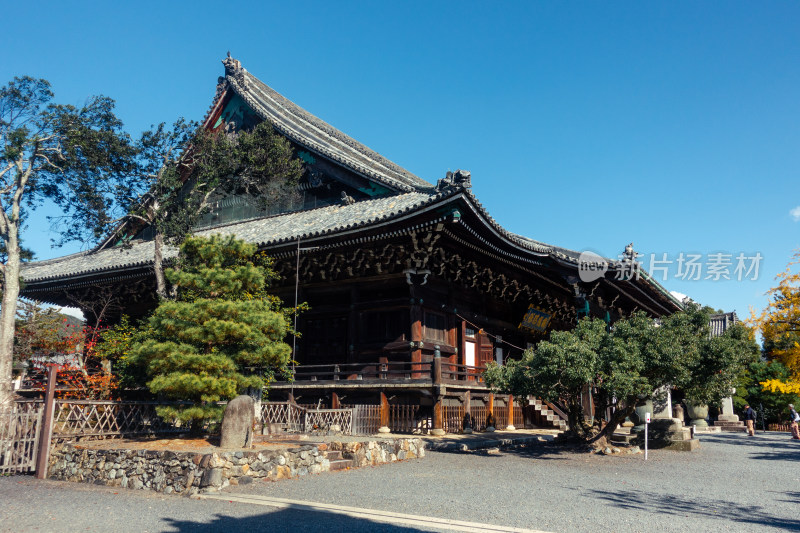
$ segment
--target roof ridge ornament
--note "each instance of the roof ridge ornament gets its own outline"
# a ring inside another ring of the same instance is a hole
[[[227,57],[221,61],[225,68],[225,74],[226,78],[231,78],[237,82],[242,89],[247,90],[247,85],[246,78],[244,74],[248,71],[241,66],[241,62],[232,57],[230,51],[227,51]]]
[[[622,255],[623,257],[623,262],[631,263],[635,263],[637,257],[641,255],[640,253],[635,251],[633,241],[626,246]]]
[[[471,188],[471,173],[468,171],[459,169],[455,173],[448,171],[445,178],[438,180],[435,190],[439,192],[449,192],[460,189],[466,189]]]

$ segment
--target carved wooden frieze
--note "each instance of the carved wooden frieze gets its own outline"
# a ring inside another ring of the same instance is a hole
[[[342,250],[321,251],[300,256],[299,280],[301,284],[328,282],[389,274],[415,273],[430,271],[431,275],[464,288],[485,294],[508,303],[534,304],[553,313],[554,318],[566,322],[575,321],[576,313],[570,297],[556,297],[536,286],[536,279],[525,279],[524,273],[518,277],[501,272],[486,263],[454,253],[450,253],[436,245],[440,235],[433,232],[409,234],[410,244],[393,243],[382,245],[375,243],[366,243],[373,245]],[[275,268],[281,278],[281,284],[289,285],[295,283],[295,257],[289,256],[275,262]],[[409,277],[410,282],[422,283],[428,276]]]

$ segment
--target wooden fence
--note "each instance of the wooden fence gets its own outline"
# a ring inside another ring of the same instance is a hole
[[[54,418],[53,437],[61,439],[80,437],[111,437],[153,435],[185,432],[189,429],[175,420],[164,420],[155,412],[158,406],[167,404],[152,402],[123,402],[88,400],[56,400]]]
[[[389,406],[389,427],[393,433],[427,433],[432,427],[432,421],[429,416],[423,415],[421,407],[417,405],[412,405],[398,404]]]
[[[305,410],[305,433],[340,431],[346,435],[352,435],[354,409],[317,409],[313,410]]]
[[[34,472],[36,465],[36,460],[40,436],[44,406],[42,402],[21,402],[0,411],[0,475]]]
[[[296,404],[289,402],[262,402],[261,407],[261,421],[264,433],[273,433],[280,432],[295,433],[303,431],[305,422],[304,410],[296,408]]]
[[[461,405],[442,406],[443,430],[449,433],[456,433],[462,429],[465,407]]]
[[[262,402],[260,422],[264,433],[307,433],[335,431],[340,431],[344,434],[353,434],[355,416],[353,408],[337,409],[322,409],[312,404],[299,405],[293,402]]]
[[[342,406],[351,408],[354,412],[353,431],[353,435],[369,435],[377,433],[380,426],[380,405],[371,405],[357,404],[359,405]]]
[[[380,405],[359,404],[343,405],[341,409],[318,409],[315,404],[300,405],[289,402],[262,402],[261,420],[265,432],[309,432],[330,430],[334,426],[339,426],[341,433],[355,435],[369,435],[376,434],[381,426]],[[432,421],[429,415],[423,414],[423,409],[417,405],[396,404],[389,406],[389,416],[388,427],[394,433],[425,433],[432,428]],[[460,428],[460,422],[454,428]]]

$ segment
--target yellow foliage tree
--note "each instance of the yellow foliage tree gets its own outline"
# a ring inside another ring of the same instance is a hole
[[[800,272],[793,272],[793,267],[800,264],[800,250],[796,250],[785,271],[777,275],[778,285],[769,290],[770,302],[760,315],[753,313],[752,321],[761,333],[767,358],[782,363],[791,373],[790,381],[770,380],[762,383],[763,388],[772,392],[793,393],[800,393]]]
[[[764,391],[775,392],[785,394],[800,394],[800,382],[796,381],[788,382],[784,382],[777,379],[771,379],[760,383]]]

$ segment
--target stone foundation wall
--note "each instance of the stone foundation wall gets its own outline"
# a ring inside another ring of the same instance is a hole
[[[215,492],[230,485],[247,484],[261,478],[276,480],[311,474],[317,474],[331,470],[330,452],[341,452],[342,457],[351,461],[353,467],[379,464],[424,457],[424,442],[420,439],[399,439],[382,441],[333,443],[278,450],[250,451],[225,451],[206,454],[183,452],[118,449],[113,450],[87,449],[70,443],[52,449],[48,473],[50,479],[99,484],[134,489],[150,490],[167,494],[173,493],[191,495],[200,492]]]

